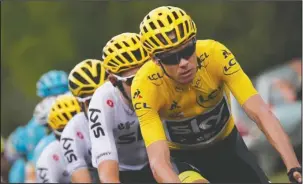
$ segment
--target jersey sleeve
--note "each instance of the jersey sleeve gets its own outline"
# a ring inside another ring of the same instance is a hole
[[[107,90],[105,86],[100,86],[94,94],[92,98],[90,103],[88,112],[89,126],[89,131],[92,147],[92,162],[93,166],[97,168],[99,164],[103,161],[108,160],[114,160],[118,161],[118,157],[117,150],[113,133],[113,124],[115,120],[114,117],[114,109],[115,105],[111,96],[104,92]]]
[[[223,80],[230,90],[241,106],[252,96],[256,94],[257,94],[257,92],[248,76],[245,73],[242,69],[240,65],[237,61],[235,57],[229,49],[222,44],[218,42],[215,42],[211,52],[211,58],[214,58],[213,59],[209,65],[213,68],[214,75],[218,75],[219,79],[219,80]]]
[[[38,183],[59,183],[60,181],[60,177],[57,172],[54,164],[53,163],[49,163],[50,158],[42,156],[40,156],[37,162],[35,170],[36,170],[36,179]]]
[[[159,112],[161,106],[164,102],[164,96],[160,94],[164,92],[161,88],[162,83],[159,78],[153,77],[153,84],[151,81],[152,77],[158,75],[157,73],[151,74],[146,73],[152,63],[146,63],[137,73],[133,81],[131,89],[132,97],[133,109],[134,107],[136,113],[139,120],[141,132],[145,143],[146,147],[155,142],[161,140],[166,140],[166,137],[163,125],[158,112]]]
[[[62,133],[60,141],[60,147],[62,152],[64,156],[64,159],[67,164],[66,168],[68,172],[70,175],[75,171],[80,168],[86,168],[88,167],[84,157],[84,153],[85,149],[81,144],[86,144],[82,141],[84,140],[79,140],[76,135],[77,132],[74,125],[78,122],[76,120],[79,116],[79,114],[78,114],[72,118]]]

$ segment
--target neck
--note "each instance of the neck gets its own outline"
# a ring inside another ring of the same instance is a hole
[[[133,109],[132,104],[132,102],[124,96],[122,92],[120,91],[119,90],[120,96],[126,105],[131,109]]]

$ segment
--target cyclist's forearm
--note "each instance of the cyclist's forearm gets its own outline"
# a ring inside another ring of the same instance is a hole
[[[153,172],[154,177],[158,183],[181,183],[181,182],[178,177],[178,176],[174,171],[172,168],[171,163],[166,161],[159,161],[159,162],[151,164],[151,168]]]
[[[119,166],[117,161],[113,160],[106,160],[99,164],[98,168],[98,172],[100,180],[103,183],[120,183],[119,176]]]
[[[72,179],[72,183],[92,183],[92,181],[88,168],[82,168],[75,170],[72,174],[71,181]]]
[[[178,177],[178,176],[174,171],[171,162],[170,157],[170,153],[168,145],[165,139],[160,141],[157,141],[153,143],[147,147],[147,151],[151,168],[155,179],[160,183],[181,183]]]
[[[255,96],[250,98],[243,106],[244,109],[248,116],[257,123],[258,127],[263,131],[268,140],[272,145],[280,154],[288,170],[291,168],[300,166],[291,144],[289,138],[283,129],[279,121],[275,116],[270,110],[269,106],[265,104],[261,97],[259,95],[255,95]]]
[[[288,170],[294,167],[296,167],[300,166],[300,165],[297,159],[291,143],[287,134],[286,134],[277,118],[270,112],[262,114],[261,114],[257,120],[256,121],[268,140],[272,145],[280,154]]]
[[[25,172],[26,174],[25,183],[35,183],[36,181],[36,176],[34,164],[33,164],[30,162],[29,161],[26,165],[26,172]]]

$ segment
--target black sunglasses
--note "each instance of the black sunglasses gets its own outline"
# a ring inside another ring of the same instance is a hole
[[[196,39],[194,36],[189,42],[188,46],[187,46],[181,50],[175,53],[170,54],[164,53],[155,54],[156,59],[157,59],[162,63],[166,65],[176,65],[180,63],[181,58],[187,59],[191,57],[195,51],[196,49]]]

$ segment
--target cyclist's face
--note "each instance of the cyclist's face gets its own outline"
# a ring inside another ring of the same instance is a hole
[[[129,70],[122,73],[121,72],[121,77],[127,77],[135,75],[136,73],[139,69],[139,67],[135,68]],[[130,82],[124,82],[122,83],[125,90],[125,91],[130,99],[131,99],[131,84],[128,83]]]
[[[197,67],[197,58],[195,52],[195,42],[193,41],[189,41],[189,42],[183,45],[179,48],[175,50],[169,52],[168,55],[173,56],[175,55],[175,59],[178,60],[179,58],[179,63],[177,60],[177,64],[172,64],[172,62],[167,64],[165,62],[161,62],[161,61],[160,57],[158,61],[159,63],[160,61],[168,75],[171,77],[176,81],[181,84],[187,84],[193,81],[194,78],[196,73]],[[182,53],[179,55],[178,57],[178,53]],[[165,61],[165,58],[162,60]]]

